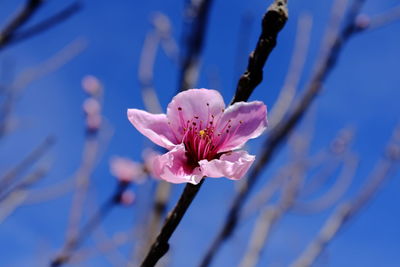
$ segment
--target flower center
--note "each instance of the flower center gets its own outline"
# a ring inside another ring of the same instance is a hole
[[[188,120],[185,120],[184,115],[184,111],[182,107],[178,107],[179,115],[183,133],[182,142],[185,146],[186,151],[186,155],[188,159],[188,165],[194,168],[199,166],[198,161],[205,159],[209,161],[220,157],[222,153],[218,153],[218,151],[236,132],[240,126],[241,122],[232,130],[232,120],[228,120],[222,128],[218,127],[219,121],[214,121],[218,114],[210,114],[209,104],[207,102],[208,114],[207,121],[200,119],[199,116],[194,116]],[[221,113],[225,112],[221,109]]]

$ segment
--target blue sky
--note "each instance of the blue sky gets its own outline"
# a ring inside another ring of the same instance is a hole
[[[142,108],[137,73],[141,50],[146,33],[151,29],[150,16],[155,11],[161,11],[171,19],[174,39],[181,41],[183,1],[171,0],[126,1],[84,1],[82,10],[71,19],[38,36],[0,52],[0,62],[13,62],[6,70],[17,75],[27,68],[36,66],[79,37],[87,40],[87,47],[82,53],[57,71],[34,82],[25,89],[15,108],[16,129],[0,141],[0,171],[3,172],[15,164],[50,133],[58,139],[48,158],[53,163],[48,177],[37,186],[44,187],[70,178],[79,166],[84,137],[84,119],[81,106],[86,97],[80,86],[82,77],[88,74],[96,75],[103,83],[105,88],[103,112],[113,129],[113,135],[91,179],[98,200],[102,201],[112,192],[115,181],[109,172],[108,161],[111,156],[118,155],[140,160],[142,150],[151,144],[130,125],[126,117],[126,108]],[[327,146],[341,128],[352,126],[357,133],[352,148],[360,155],[361,161],[354,183],[344,199],[348,199],[360,187],[381,154],[395,126],[399,121],[400,77],[398,73],[400,58],[400,22],[357,35],[346,44],[337,66],[324,85],[324,89],[313,106],[315,114],[315,131],[310,150],[314,152]],[[387,182],[374,200],[352,221],[342,231],[327,249],[317,266],[400,266],[399,224],[400,178],[398,174]],[[62,244],[71,200],[71,193],[49,202],[24,206],[18,209],[0,225],[0,266],[43,266]],[[252,0],[246,1],[233,0],[229,1],[215,0],[211,13],[197,87],[210,87],[208,73],[215,70],[219,77],[220,91],[227,103],[231,99],[238,76],[236,62],[239,25],[244,14],[250,14],[253,18],[248,41],[249,47],[241,56],[246,58],[258,38],[260,18],[271,1]],[[202,256],[223,218],[233,195],[235,183],[226,179],[212,179],[205,184],[171,241],[172,266],[195,266]],[[255,91],[250,99],[263,101],[271,108],[282,87],[293,49],[298,18],[301,14],[308,13],[313,17],[313,26],[308,56],[300,83],[302,89],[312,72],[332,1],[311,0],[306,2],[289,1],[290,19],[279,37],[278,44],[267,63],[263,82]],[[322,213],[308,216],[289,213],[275,229],[259,266],[286,266],[303,250],[330,213],[331,209]],[[147,184],[134,189],[138,195],[137,207],[128,208],[117,207],[103,225],[109,234],[129,229],[140,217],[151,185]],[[177,87],[179,68],[160,52],[155,63],[155,85],[163,106],[167,106]],[[233,266],[241,259],[254,218],[244,224],[220,253],[213,266]],[[369,0],[363,10],[368,15],[380,14],[399,4],[394,0]],[[31,22],[39,21],[71,2],[52,0],[45,4]],[[3,0],[0,4],[0,26],[25,1]],[[286,159],[283,152],[264,173],[258,187],[265,183]],[[75,266],[112,266],[102,255],[98,254],[88,261]],[[249,143],[249,152],[256,153],[267,135]],[[173,188],[172,206],[184,186],[178,185]],[[127,253],[131,248],[125,245],[120,251]]]

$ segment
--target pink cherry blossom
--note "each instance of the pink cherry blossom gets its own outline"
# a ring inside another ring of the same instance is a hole
[[[136,128],[140,132],[156,144],[170,150],[166,153],[156,157],[153,161],[154,174],[160,178],[173,183],[181,183],[188,182],[194,184],[199,183],[203,177],[225,177],[236,180],[242,178],[253,162],[255,157],[242,150],[238,150],[250,139],[258,137],[267,128],[267,108],[261,101],[245,102],[238,102],[226,108],[222,97],[217,90],[201,89],[192,89],[180,93],[175,96],[168,106],[166,114],[153,114],[137,109],[128,109],[128,117],[130,121]]]

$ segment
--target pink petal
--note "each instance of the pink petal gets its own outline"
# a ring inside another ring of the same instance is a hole
[[[243,177],[250,167],[255,159],[255,156],[249,154],[245,151],[240,151],[232,152],[221,155],[220,159],[216,159],[209,161],[205,160],[201,160],[199,163],[201,171],[205,176],[210,177],[218,178],[219,177],[225,177],[230,179],[237,180]]]
[[[182,137],[183,133],[183,128],[187,126],[187,121],[191,121],[195,120],[200,128],[199,122],[202,121],[202,126],[206,126],[212,118],[211,115],[213,115],[215,120],[217,120],[225,107],[224,101],[220,93],[216,90],[204,89],[190,89],[176,95],[169,104],[167,110],[167,115],[172,127],[175,131],[177,136]]]
[[[198,184],[201,180],[203,176],[198,168],[193,169],[186,165],[187,159],[185,153],[185,148],[183,144],[175,146],[171,151],[167,153],[157,157],[153,160],[154,167],[153,171],[155,176],[172,183],[187,183]]]
[[[167,118],[165,114],[152,114],[141,110],[135,109],[128,109],[127,114],[130,121],[137,130],[147,137],[153,142],[158,145],[168,149],[171,149],[178,143],[176,138],[173,133],[173,132],[168,124]]]
[[[218,152],[223,152],[240,148],[250,139],[255,138],[262,134],[267,126],[267,108],[261,101],[254,101],[252,102],[239,102],[227,108],[223,114],[217,126],[216,132],[221,134],[221,140],[218,145],[219,145]]]

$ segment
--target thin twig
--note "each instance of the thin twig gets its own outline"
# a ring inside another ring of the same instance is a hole
[[[0,179],[0,193],[4,192],[10,185],[16,177],[18,175],[23,172],[33,164],[41,157],[46,153],[51,146],[54,145],[55,141],[54,137],[50,136],[49,136],[37,147],[30,153],[19,163],[14,167],[3,175]]]
[[[389,177],[393,176],[398,167],[400,159],[400,148],[399,144],[400,140],[400,129],[396,129],[393,138],[389,143],[385,153],[384,158],[379,161],[367,179],[366,185],[361,188],[359,193],[351,201],[342,203],[331,215],[327,220],[315,238],[306,249],[290,266],[295,267],[308,267],[312,265],[325,248],[345,225],[349,221],[374,197],[382,185]]]
[[[6,47],[10,45],[15,43],[20,42],[43,32],[68,19],[78,11],[81,9],[81,2],[76,2],[71,4],[62,10],[58,12],[50,17],[25,30],[18,32],[21,27],[26,24],[39,9],[45,1],[43,0],[29,0],[25,5],[9,22],[0,33],[0,51]]]
[[[178,91],[181,91],[189,89],[196,83],[197,77],[199,60],[201,51],[202,51],[205,38],[205,33],[207,28],[209,13],[213,0],[191,0],[190,4],[186,10],[186,14],[191,26],[190,29],[190,33],[185,38],[186,48],[183,52],[184,54],[182,57],[182,70],[180,74],[179,81],[179,86]]]
[[[43,0],[28,0],[24,6],[6,25],[0,32],[0,50],[6,46],[12,39],[16,31],[26,23],[28,22],[31,17],[35,14],[44,2]]]
[[[69,5],[60,11],[38,23],[20,32],[14,33],[12,38],[9,40],[7,45],[15,44],[30,38],[39,34],[53,27],[58,24],[62,23],[81,10],[82,6],[81,2],[77,1]],[[1,44],[0,49],[1,51]]]
[[[4,101],[1,107],[0,118],[0,138],[7,134],[9,118],[11,115],[16,101],[20,98],[23,91],[28,85],[46,75],[59,69],[82,52],[86,46],[86,41],[83,39],[76,39],[67,45],[51,57],[33,67],[28,68],[19,74],[9,87]]]
[[[88,221],[83,227],[77,234],[70,237],[64,247],[62,252],[52,260],[51,265],[53,267],[57,267],[61,266],[70,260],[73,254],[80,245],[89,237],[92,232],[101,222],[109,213],[116,204],[120,203],[122,193],[124,192],[129,185],[129,183],[121,182],[118,186],[113,194],[97,211]]]
[[[284,84],[281,90],[276,102],[273,106],[270,113],[269,118],[269,129],[273,128],[278,122],[282,120],[286,113],[289,109],[294,99],[303,68],[307,55],[311,33],[312,23],[312,17],[309,15],[303,15],[299,17],[297,29],[294,49],[289,68],[288,72],[286,76]]]
[[[32,185],[40,180],[45,177],[48,171],[48,166],[43,166],[26,176],[28,177],[22,179],[22,181],[0,197],[0,223],[6,219],[9,215],[21,205],[25,202],[28,196],[28,188],[32,186]]]

